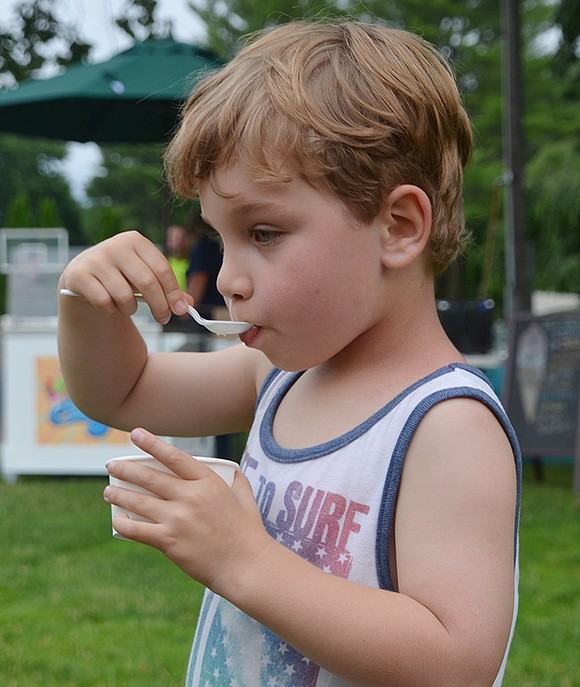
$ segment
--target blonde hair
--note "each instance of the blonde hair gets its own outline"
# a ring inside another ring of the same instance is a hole
[[[406,31],[352,21],[326,22],[299,21],[286,24],[260,34],[222,69],[200,81],[183,109],[179,130],[165,152],[167,179],[176,193],[189,198],[197,197],[199,182],[208,179],[216,169],[238,160],[258,179],[288,180],[289,170],[321,190],[334,194],[355,217],[370,222],[379,212],[382,202],[393,189],[406,182],[423,188],[432,203],[433,223],[429,249],[433,271],[441,271],[462,251],[466,238],[462,199],[463,169],[470,155],[472,140],[471,127],[449,66],[429,43]]]

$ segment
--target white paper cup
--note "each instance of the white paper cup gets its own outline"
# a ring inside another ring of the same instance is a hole
[[[204,457],[192,456],[198,461],[207,465],[227,483],[231,487],[233,483],[235,475],[235,471],[239,469],[239,465],[233,461],[211,457]],[[141,464],[158,470],[165,473],[174,474],[171,470],[151,456],[144,454],[139,455],[134,455],[117,457],[107,462],[130,461],[137,462]],[[109,474],[109,482],[111,486],[117,486],[143,494],[152,494],[147,490],[134,484],[119,479]],[[125,513],[133,520],[144,522],[152,522],[151,520],[136,513],[132,512],[111,503],[111,514],[113,523],[116,516],[121,513]],[[128,539],[118,533],[113,526],[112,531],[113,536],[120,539]]]

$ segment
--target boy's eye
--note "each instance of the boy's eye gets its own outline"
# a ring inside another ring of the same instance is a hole
[[[280,232],[275,231],[267,229],[253,229],[251,233],[254,242],[260,245],[268,245],[272,243],[277,240],[281,236]]]

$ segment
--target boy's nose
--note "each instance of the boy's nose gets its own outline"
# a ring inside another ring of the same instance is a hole
[[[240,299],[246,299],[250,297],[252,293],[252,285],[246,270],[243,267],[238,260],[224,251],[222,263],[217,279],[217,287],[219,291],[224,297],[233,301]]]

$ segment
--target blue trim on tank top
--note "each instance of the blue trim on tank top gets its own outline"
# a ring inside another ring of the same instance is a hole
[[[455,387],[436,391],[422,400],[410,414],[400,434],[392,454],[391,461],[387,475],[379,512],[375,550],[376,558],[376,569],[380,587],[391,591],[395,590],[390,572],[389,546],[393,525],[396,504],[404,462],[409,445],[419,424],[427,412],[440,402],[456,398],[468,398],[482,402],[493,412],[507,436],[513,450],[516,472],[517,494],[514,529],[514,563],[517,559],[518,547],[518,528],[520,512],[522,481],[522,463],[520,447],[514,430],[505,412],[492,396],[479,389],[467,386],[468,387]]]
[[[280,463],[297,463],[325,456],[347,445],[368,431],[408,395],[433,379],[458,369],[464,370],[483,380],[490,389],[490,394],[477,388],[468,386],[454,387],[437,391],[422,400],[411,413],[397,441],[386,477],[379,513],[375,551],[377,574],[380,587],[389,590],[395,590],[390,574],[389,545],[397,496],[405,457],[412,437],[424,415],[438,403],[454,398],[471,398],[484,403],[494,413],[507,435],[514,453],[517,481],[517,500],[514,530],[514,558],[517,558],[517,537],[521,497],[521,453],[515,432],[505,412],[495,400],[496,396],[491,382],[481,370],[468,364],[452,363],[439,369],[414,383],[355,428],[327,442],[309,447],[298,449],[287,449],[279,446],[273,437],[273,421],[278,408],[284,396],[304,372],[289,373],[288,378],[276,392],[269,404],[262,419],[259,430],[260,443],[268,458]],[[265,392],[282,372],[274,368],[268,376],[261,390],[259,400],[263,398]]]
[[[282,400],[288,391],[304,372],[290,373],[284,384],[278,389],[266,409],[259,428],[259,437],[261,446],[268,458],[281,463],[295,463],[315,459],[329,454],[349,444],[364,434],[383,418],[408,395],[421,386],[435,378],[452,372],[456,369],[463,369],[475,375],[487,383],[493,393],[492,384],[480,370],[470,365],[459,363],[453,363],[438,369],[414,383],[399,394],[367,419],[351,430],[335,438],[323,443],[299,449],[289,449],[281,447],[275,440],[273,436],[273,424],[276,413]],[[278,375],[284,373],[275,369],[266,378],[259,395],[259,403],[266,390],[274,381]]]

